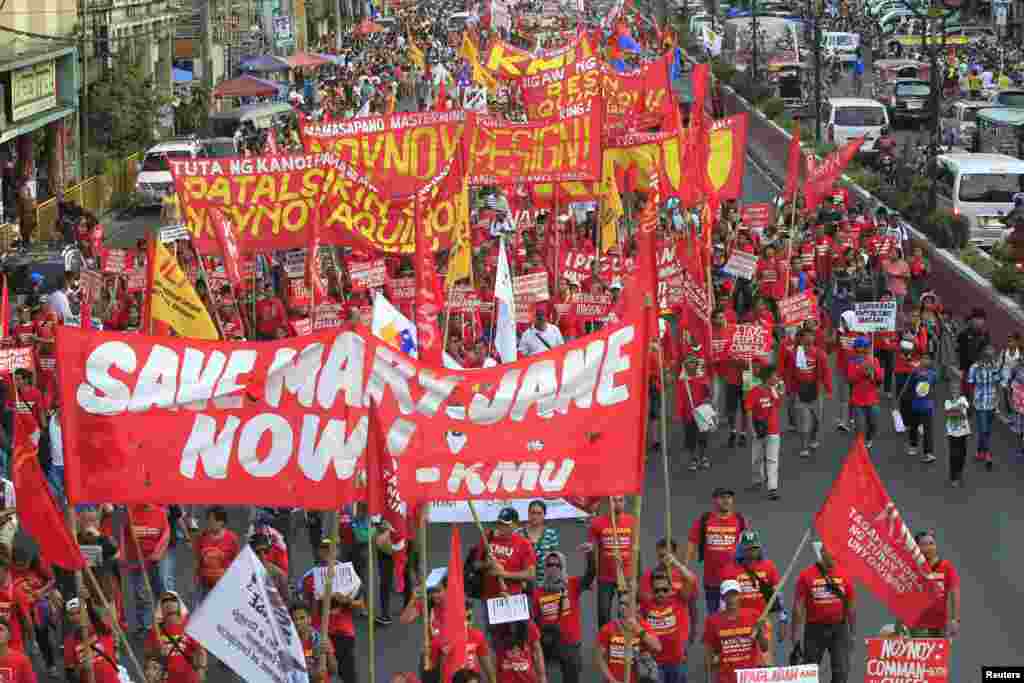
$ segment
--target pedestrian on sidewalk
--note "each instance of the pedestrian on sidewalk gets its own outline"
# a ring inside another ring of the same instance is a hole
[[[754,442],[752,448],[752,459],[753,481],[747,491],[757,491],[766,488],[769,499],[778,500],[779,453],[781,448],[780,413],[785,387],[773,365],[766,365],[757,372],[761,383],[750,390],[745,399],[745,406],[752,419],[754,431]]]
[[[933,452],[933,423],[934,403],[933,394],[937,379],[937,374],[931,363],[931,356],[926,353],[921,356],[919,366],[911,373],[908,392],[911,396],[910,423],[907,425],[911,450],[916,452],[919,427],[923,440],[923,450],[920,462],[927,464],[935,463],[936,458]]]
[[[962,396],[958,384],[950,383],[950,397],[944,402],[945,416],[945,426],[947,438],[949,457],[949,473],[951,485],[955,488],[961,487],[963,482],[963,471],[966,459],[967,440],[970,434],[970,423],[968,417],[969,406],[966,397]]]
[[[850,406],[854,414],[856,433],[864,434],[865,446],[870,449],[877,429],[879,414],[879,386],[882,380],[882,373],[879,361],[873,356],[870,339],[862,336],[857,338],[853,344],[855,355],[850,359],[847,374],[851,388],[850,395]]]
[[[978,440],[977,444],[976,461],[984,463],[987,470],[993,470],[993,460],[991,452],[991,438],[997,393],[1000,383],[1000,374],[994,347],[989,343],[983,348],[979,360],[971,365],[967,374],[967,384],[972,389]]]

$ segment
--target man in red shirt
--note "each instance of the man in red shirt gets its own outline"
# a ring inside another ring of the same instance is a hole
[[[747,491],[759,491],[765,485],[769,500],[778,500],[779,453],[781,448],[780,415],[782,401],[785,394],[785,387],[773,365],[767,365],[757,370],[760,384],[750,389],[744,400],[745,406],[752,419],[755,434],[752,452],[752,466],[753,482]]]
[[[279,338],[283,335],[287,336],[288,328],[288,318],[287,311],[281,299],[274,295],[272,283],[267,283],[255,307],[257,330],[261,338],[271,340]]]
[[[696,620],[696,604],[694,600],[697,592],[698,578],[696,574],[677,559],[678,546],[675,540],[671,540],[671,551],[668,539],[662,538],[656,544],[657,564],[641,575],[638,591],[638,599],[642,602],[649,602],[653,600],[654,596],[652,584],[654,575],[660,573],[668,578],[673,588],[674,596],[691,606],[693,610],[691,616]]]
[[[207,664],[206,652],[197,641],[186,635],[181,600],[177,593],[167,590],[160,598],[160,611],[162,621],[151,629],[144,644],[144,648],[147,658],[160,659],[165,665],[165,683],[198,683],[205,679]]]
[[[46,423],[44,417],[44,403],[42,393],[32,383],[32,372],[26,369],[20,368],[14,372],[17,390],[16,405],[18,413],[31,413],[36,419],[37,426],[43,427]]]
[[[323,538],[317,550],[317,564],[304,575],[301,581],[302,595],[311,612],[313,627],[319,631],[321,627],[324,597],[324,593],[329,593],[326,599],[330,601],[327,630],[338,661],[339,677],[343,683],[356,683],[355,641],[356,635],[351,610],[365,607],[363,601],[355,597],[334,592],[327,588],[327,574],[323,571],[333,563],[336,571],[342,571],[342,563],[337,561],[333,543],[330,538]],[[318,571],[323,573],[323,579],[318,591],[316,575]]]
[[[932,607],[920,616],[917,622],[910,627],[912,637],[921,637],[952,638],[959,634],[960,622],[960,578],[957,571],[949,560],[940,560],[934,531],[916,533],[915,538],[929,566],[928,578],[936,589],[940,598],[935,600]]]
[[[721,583],[721,591],[724,607],[720,612],[708,616],[705,623],[704,636],[706,666],[715,677],[716,683],[736,683],[736,671],[740,669],[758,668],[762,667],[762,651],[767,650],[770,644],[758,614],[753,610],[742,607],[740,586],[736,581],[728,580]]]
[[[652,580],[653,600],[645,601],[641,606],[641,617],[650,627],[652,632],[659,640],[662,649],[655,656],[660,675],[659,683],[686,683],[687,646],[693,643],[695,632],[691,632],[691,610],[677,592],[666,574],[658,572]],[[691,592],[688,602],[692,605],[694,592]]]
[[[735,581],[740,585],[741,595],[741,606],[752,610],[759,615],[763,614],[772,594],[780,587],[780,575],[774,562],[764,557],[759,534],[755,529],[748,529],[741,535],[737,560],[724,571],[725,580]],[[765,666],[774,666],[773,647],[763,651]],[[765,634],[769,643],[773,643],[772,621],[764,622]],[[774,604],[772,612],[778,612],[782,607],[782,603],[777,599]]]
[[[725,311],[719,307],[712,314],[711,360],[714,379],[714,401],[720,415],[724,415],[730,431],[728,446],[733,448],[738,442],[741,447],[746,443],[746,428],[745,419],[746,415],[743,405],[742,375],[743,363],[728,357],[728,348],[734,332],[734,325],[728,323]]]
[[[129,506],[128,523],[124,526],[120,545],[123,550],[128,569],[129,586],[135,596],[136,631],[142,636],[146,635],[152,626],[153,608],[142,572],[147,571],[153,592],[158,596],[165,591],[164,578],[170,570],[169,554],[168,549],[171,534],[167,507],[147,504]]]
[[[223,575],[240,551],[239,540],[234,532],[226,528],[227,512],[223,506],[213,506],[207,510],[207,528],[195,541],[194,549],[197,565],[196,570],[197,602],[201,602]]]
[[[321,641],[318,632],[312,629],[309,608],[303,603],[295,603],[291,609],[291,616],[302,644],[311,683],[329,683],[337,673],[337,662],[330,640]]]
[[[855,355],[850,359],[847,374],[851,386],[850,405],[854,416],[857,433],[863,433],[866,447],[870,449],[879,419],[879,387],[883,379],[883,375],[879,362],[872,354],[871,343],[867,337],[858,337],[854,342]]]
[[[629,681],[625,681],[626,642],[628,636],[633,648],[642,648],[656,656],[661,650],[661,642],[652,631],[650,624],[637,618],[636,613],[630,609],[628,593],[620,593],[619,598],[619,610],[621,618],[605,624],[600,630],[598,636],[598,646],[595,650],[595,661],[605,683],[638,683],[637,667],[633,664]]]
[[[636,519],[625,511],[625,499],[621,496],[615,496],[610,499],[614,514],[599,515],[592,519],[587,542],[582,548],[586,552],[595,552],[597,559],[596,573],[598,584],[598,623],[601,628],[610,621],[613,600],[617,591],[623,587],[625,577],[632,575],[633,550],[636,539]]]
[[[582,667],[581,644],[581,594],[591,586],[579,577],[567,575],[566,558],[562,552],[549,552],[544,561],[543,581],[532,591],[531,613],[540,629],[550,631],[557,629],[559,638],[545,654],[547,658],[559,662],[563,683],[579,683]]]
[[[852,581],[836,567],[831,556],[822,543],[818,542],[813,545],[820,560],[800,573],[796,581],[790,637],[796,643],[802,625],[806,624],[803,630],[804,662],[821,664],[825,651],[829,652],[833,683],[846,683],[848,679],[856,625],[855,591]]]
[[[484,572],[482,600],[486,600],[506,594],[511,595],[525,592],[525,583],[535,578],[536,556],[533,546],[527,539],[515,532],[519,519],[518,513],[513,507],[506,507],[499,512],[496,524],[486,545],[482,542],[475,548],[474,561],[478,569]]]
[[[467,627],[466,660],[463,668],[483,675],[486,683],[496,683],[496,678],[495,666],[486,637],[482,631],[472,627],[472,603],[466,601],[465,608]],[[429,655],[432,670],[439,671],[449,650],[449,646],[443,635],[439,634],[431,640]]]
[[[6,553],[0,553],[0,618],[8,621],[9,643],[11,648],[24,652],[26,639],[30,638],[34,635],[31,603],[24,591],[15,584],[10,569],[10,562]]]
[[[819,446],[819,440],[821,416],[819,414],[820,396],[823,391],[831,398],[832,394],[832,374],[825,351],[815,343],[815,330],[805,326],[798,333],[794,350],[788,357],[788,366],[783,371],[786,376],[787,384],[796,397],[795,405],[798,430],[801,436],[802,446],[799,457],[808,458]]]
[[[36,683],[37,679],[30,659],[22,651],[10,648],[11,628],[10,623],[5,619],[0,618],[0,683]]]
[[[716,487],[712,494],[714,510],[703,513],[693,524],[689,532],[686,561],[687,566],[698,560],[704,564],[703,579],[707,614],[713,614],[721,608],[720,586],[723,571],[734,559],[737,545],[740,535],[748,526],[742,514],[734,511],[735,491],[725,487]]]
[[[64,657],[65,681],[87,681],[94,680],[94,683],[120,683],[116,661],[117,654],[108,614],[101,618],[95,610],[90,608],[77,597],[67,601],[66,608],[68,626],[64,640]],[[90,609],[87,623],[81,609]],[[88,677],[90,664],[93,672],[92,680]]]

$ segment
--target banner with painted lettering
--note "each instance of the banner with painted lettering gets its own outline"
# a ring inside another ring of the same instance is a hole
[[[386,265],[384,259],[376,259],[368,262],[350,262],[348,267],[351,284],[354,291],[364,291],[385,286],[386,279]]]
[[[230,565],[223,578],[189,617],[185,632],[246,681],[253,683],[309,683],[303,646],[290,615],[288,596],[281,596],[262,562],[249,546],[245,546]]]
[[[646,388],[643,327],[622,323],[515,364],[463,372],[427,366],[396,351],[362,328],[269,342],[215,342],[58,328],[57,346],[65,435],[66,471],[69,498],[76,502],[286,505],[300,498],[309,509],[330,509],[365,496],[356,483],[368,437],[368,401],[375,400],[391,456],[401,461],[402,491],[414,491],[431,500],[509,497],[630,494],[641,491]],[[618,464],[611,478],[606,459],[614,455]],[[446,438],[460,433],[457,444]]]
[[[493,301],[483,301],[480,292],[473,287],[463,286],[455,286],[448,291],[447,296],[446,309],[453,313],[470,313],[480,311],[489,312],[493,310],[494,305]]]
[[[858,332],[870,333],[884,331],[895,331],[898,306],[896,301],[879,301],[877,302],[858,302],[854,304],[856,320],[853,329]]]
[[[816,295],[811,291],[806,291],[778,301],[778,309],[781,322],[785,327],[798,325],[808,320],[817,320],[818,314]]]
[[[495,523],[499,514],[504,507],[511,507],[517,510],[520,519],[525,521],[528,517],[530,503],[533,498],[485,501],[473,504],[481,523]],[[429,519],[431,523],[473,523],[474,519],[466,501],[450,501],[430,504]],[[588,514],[561,498],[557,499],[545,499],[546,510],[545,519],[550,520],[586,518]]]
[[[735,683],[819,683],[819,671],[817,663],[800,665],[736,670],[735,675]]]
[[[140,253],[138,250],[124,249],[107,249],[101,252],[102,270],[106,274],[126,275],[134,271],[137,267],[141,267]]]
[[[485,67],[497,77],[507,80],[521,79],[526,76],[531,76],[570,65],[578,61],[594,56],[595,51],[587,34],[582,33],[575,40],[559,49],[536,55],[502,40],[492,41],[485,60]]]
[[[380,115],[328,122],[309,122],[302,126],[301,135],[305,151],[309,153],[331,152],[376,186],[388,188],[390,196],[411,195],[440,173],[446,162],[455,154],[465,128],[465,110],[405,113]]]
[[[720,200],[738,200],[742,195],[742,181],[745,172],[748,119],[748,113],[742,113],[714,121],[709,134],[707,171],[709,181]]]
[[[752,230],[757,231],[762,231],[770,225],[771,223],[774,210],[772,204],[766,202],[762,203],[754,203],[743,206],[740,213],[741,222]]]
[[[905,623],[913,624],[940,599],[935,586],[929,578],[931,570],[928,562],[883,484],[872,462],[861,435],[857,437],[822,507],[815,517],[815,528],[835,561],[850,579],[863,585]]]
[[[210,254],[218,251],[209,209],[218,207],[230,219],[243,252],[305,248],[310,242],[308,233],[319,210],[320,243],[388,253],[412,253],[415,249],[415,202],[411,196],[398,198],[369,181],[332,152],[311,154],[217,159],[169,160],[183,217],[197,247]],[[459,214],[463,174],[452,170],[454,161],[462,158],[457,154],[440,165],[438,174],[421,187],[431,186],[430,202],[421,202],[421,215],[433,250],[448,248]]]
[[[743,279],[752,280],[757,269],[758,258],[756,254],[749,253],[744,251],[736,250],[732,254],[723,268],[723,270],[726,274]]]
[[[658,282],[658,304],[660,308],[664,309],[683,305],[685,301],[682,264],[676,256],[676,240],[663,240],[657,245],[656,256],[656,263]]]
[[[504,185],[524,183],[543,183],[596,180],[600,178],[602,153],[601,126],[602,113],[594,101],[590,101],[561,109],[558,116],[543,122],[518,123],[494,116],[470,114],[471,143],[468,152],[471,185]]]
[[[611,294],[595,294],[584,292],[575,292],[569,305],[574,308],[574,313],[579,319],[584,321],[599,320],[605,319],[611,311],[613,303]]]
[[[942,638],[866,638],[867,651],[865,683],[888,683],[892,681],[903,683],[948,683],[950,670],[950,642]]]
[[[578,250],[567,250],[561,264],[559,275],[577,285],[581,285],[593,276],[593,262],[597,257],[595,253]],[[599,272],[601,279],[609,283],[616,278],[620,279],[624,272],[633,268],[634,259],[630,257],[626,258],[616,255],[605,255],[600,258],[599,265]]]
[[[771,353],[772,337],[768,330],[758,324],[740,324],[734,326],[728,348],[727,354],[730,359],[743,361],[761,359]]]

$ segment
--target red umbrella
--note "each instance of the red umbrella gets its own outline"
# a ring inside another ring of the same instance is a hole
[[[320,56],[304,52],[299,52],[292,55],[285,60],[292,68],[315,67],[330,63],[330,60]]]
[[[365,19],[356,27],[355,32],[360,35],[366,35],[372,33],[381,32],[385,30],[384,27],[368,19]]]
[[[213,96],[218,98],[237,97],[262,97],[276,95],[279,90],[278,83],[248,75],[244,75],[237,78],[223,81],[213,89]]]

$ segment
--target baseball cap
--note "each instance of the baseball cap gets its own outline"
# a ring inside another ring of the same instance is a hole
[[[333,545],[333,540],[328,537],[323,537],[320,541],[318,545],[320,547],[328,547]]]
[[[720,595],[724,598],[729,592],[741,592],[741,588],[739,582],[735,580],[726,580],[721,583],[720,590]]]
[[[871,343],[866,337],[861,336],[856,338],[853,343],[853,349],[865,349],[870,347]]]
[[[740,538],[740,545],[744,548],[761,547],[761,542],[759,532],[752,529],[748,529],[743,532]]]
[[[712,497],[715,498],[725,495],[731,496],[735,496],[735,492],[733,489],[726,487],[716,487],[712,493]]]
[[[519,522],[519,516],[517,511],[511,507],[506,507],[501,510],[497,517],[497,521],[504,524],[513,524]]]
[[[253,534],[250,539],[249,544],[253,549],[270,548],[271,544],[269,537],[264,534]]]
[[[70,612],[77,609],[81,608],[81,601],[78,597],[70,599],[66,602],[65,609],[66,612]]]

